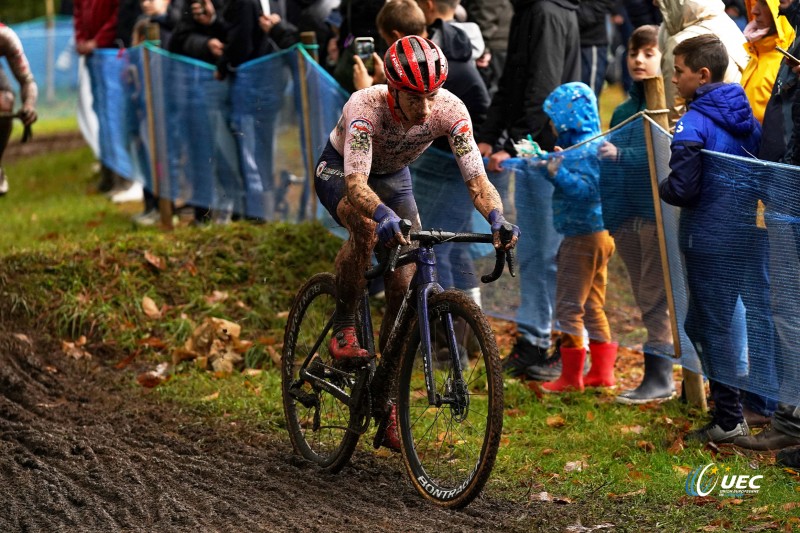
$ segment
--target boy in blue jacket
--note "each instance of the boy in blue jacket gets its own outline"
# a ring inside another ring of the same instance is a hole
[[[675,72],[672,80],[681,96],[690,103],[689,110],[677,124],[671,147],[670,176],[659,185],[660,198],[667,203],[681,207],[679,245],[684,255],[689,297],[685,329],[699,356],[705,373],[709,377],[714,410],[711,423],[689,434],[688,439],[704,442],[730,443],[738,436],[750,434],[743,417],[739,389],[718,381],[721,377],[729,382],[734,379],[736,355],[733,345],[731,324],[737,300],[741,296],[747,310],[748,340],[751,360],[757,359],[761,350],[771,351],[772,323],[769,305],[767,266],[768,248],[762,232],[754,231],[758,188],[749,183],[747,174],[734,175],[721,164],[703,165],[702,149],[745,157],[757,153],[761,132],[741,85],[721,83],[729,60],[725,46],[716,36],[708,34],[688,39],[675,47]]]
[[[595,93],[582,82],[570,82],[557,87],[545,100],[543,108],[558,136],[556,152],[561,152],[560,146],[580,145],[558,156],[548,158],[547,177],[554,185],[553,200],[553,223],[556,231],[564,236],[557,255],[556,306],[556,329],[560,330],[561,374],[555,381],[542,383],[542,391],[559,393],[568,390],[583,390],[584,386],[609,387],[615,385],[614,368],[618,345],[611,342],[611,332],[604,309],[607,280],[607,263],[614,251],[614,243],[603,223],[599,184],[600,170],[597,155],[599,144],[600,122]],[[586,354],[583,332],[585,327],[588,332],[592,363],[588,374],[584,378],[583,371]]]

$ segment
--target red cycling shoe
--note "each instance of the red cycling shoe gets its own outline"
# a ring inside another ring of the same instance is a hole
[[[345,328],[334,334],[330,341],[329,346],[330,353],[337,362],[343,362],[368,360],[370,356],[368,352],[360,347],[356,335],[354,327],[350,326]]]
[[[395,452],[401,452],[401,441],[398,432],[398,428],[396,410],[396,405],[392,405],[388,417],[388,421],[381,446],[385,447]]]

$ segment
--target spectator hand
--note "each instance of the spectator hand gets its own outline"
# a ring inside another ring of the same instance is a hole
[[[548,160],[547,165],[547,169],[550,176],[555,176],[560,168],[563,158],[561,157],[553,157]],[[564,150],[560,147],[556,146],[554,149],[555,152],[560,152]]]
[[[506,150],[501,150],[490,155],[488,164],[487,169],[492,172],[502,172],[502,162],[512,157]]]
[[[96,40],[86,40],[84,41],[78,41],[76,44],[76,51],[81,55],[88,55],[92,53],[96,48]]]
[[[492,154],[493,149],[491,145],[487,143],[482,142],[477,144],[480,153],[482,157],[490,157]]]
[[[277,14],[271,14],[269,15],[263,15],[259,17],[259,25],[261,29],[264,33],[269,33],[275,26],[281,22],[281,17]]]
[[[356,90],[360,90],[369,87],[373,86],[373,78],[369,74],[362,60],[358,55],[354,55],[353,58],[354,63],[353,70],[353,84]]]
[[[205,26],[211,25],[216,18],[215,8],[210,0],[198,0],[191,3],[191,10],[194,20],[198,23]]]
[[[616,146],[611,143],[606,141],[602,144],[598,150],[598,157],[603,160],[608,160],[617,161],[619,157],[619,152]]]
[[[384,72],[384,64],[382,58],[378,54],[373,52],[373,59],[374,69],[373,80],[373,84],[381,84],[386,83],[386,78]]]
[[[29,126],[33,124],[38,118],[37,112],[33,107],[23,106],[20,113],[22,122],[25,126]]]
[[[492,57],[491,52],[487,49],[476,61],[476,68],[487,68],[489,65]]]
[[[508,250],[514,248],[519,238],[520,230],[518,226],[507,222],[502,213],[497,209],[493,209],[489,214],[487,219],[491,226],[493,237],[493,244],[495,248]],[[501,243],[500,230],[504,224],[509,224],[512,229],[512,239],[506,243]]]
[[[214,38],[210,38],[207,43],[208,48],[212,55],[217,58],[222,56],[224,49],[224,44],[218,39]]]
[[[376,232],[381,243],[388,247],[393,247],[399,244],[405,245],[409,244],[401,232],[400,225],[401,220],[395,212],[383,204],[379,204],[372,217],[378,224],[376,228]]]

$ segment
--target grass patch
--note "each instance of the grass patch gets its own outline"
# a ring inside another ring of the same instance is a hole
[[[154,390],[154,401],[172,402],[209,417],[250,425],[285,439],[278,372],[262,347],[281,342],[286,311],[296,290],[311,273],[330,269],[340,242],[317,224],[255,226],[246,224],[179,229],[171,233],[133,230],[125,213],[102,198],[88,195],[91,156],[87,149],[21,161],[8,167],[13,191],[5,199],[5,230],[0,238],[0,314],[8,328],[35,324],[60,340],[87,336],[86,349],[107,365],[133,356],[135,369],[151,369],[156,362],[170,360],[172,350],[181,346],[196,324],[211,315],[240,323],[243,339],[266,339],[245,355],[249,365],[262,371],[224,377],[196,369],[192,363],[181,363],[171,379]],[[704,417],[676,401],[652,409],[615,405],[611,396],[591,392],[542,398],[517,381],[507,381],[503,445],[487,492],[533,506],[542,493],[571,502],[555,508],[587,525],[611,522],[620,530],[647,531],[743,530],[747,526],[765,525],[788,530],[798,524],[799,477],[772,465],[772,457],[745,457],[724,449],[717,453],[695,447],[681,449],[673,443],[693,423]],[[683,492],[687,471],[713,461],[736,474],[764,475],[760,493],[742,498],[693,499]],[[161,319],[149,319],[142,310],[142,296],[150,296],[164,312]],[[154,267],[146,257],[163,259],[164,270]],[[216,290],[228,293],[223,300],[207,298]],[[366,438],[361,453],[370,453]]]

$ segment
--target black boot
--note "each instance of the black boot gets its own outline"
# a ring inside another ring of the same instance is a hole
[[[616,402],[629,405],[653,402],[661,402],[671,399],[675,396],[675,390],[673,376],[673,362],[670,358],[644,353],[644,376],[641,383],[637,388],[620,393],[616,398]]]

